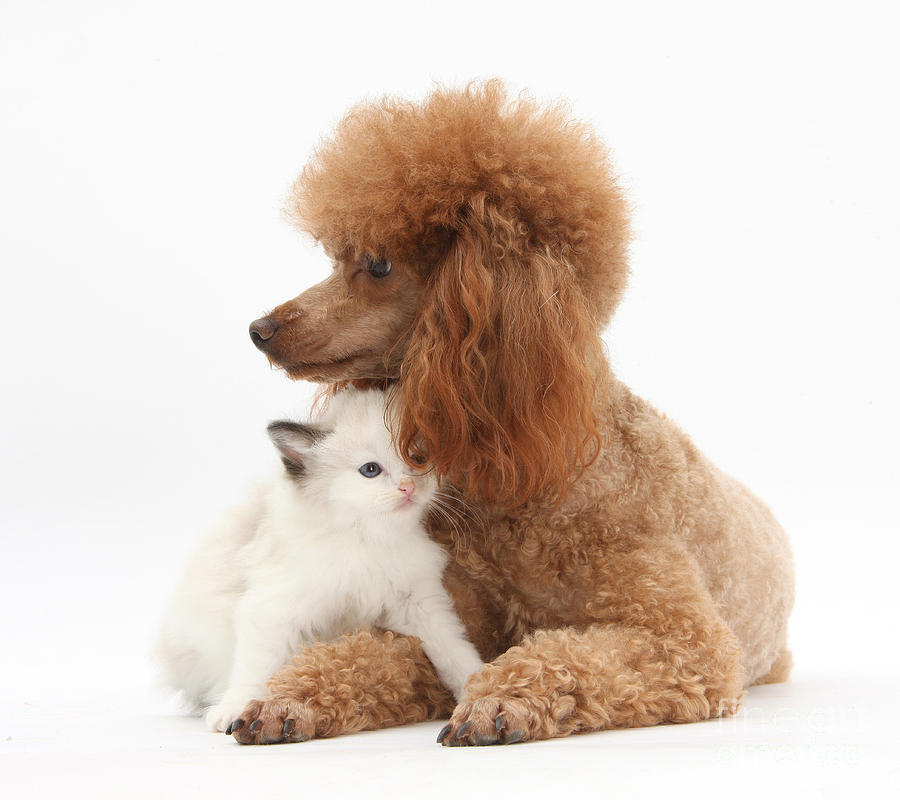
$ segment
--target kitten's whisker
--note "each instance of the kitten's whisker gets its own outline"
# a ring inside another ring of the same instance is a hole
[[[457,529],[457,521],[458,515],[455,514],[451,508],[441,501],[435,501],[433,504],[433,508],[446,520],[454,526],[454,529]]]
[[[439,502],[433,501],[432,506],[432,510],[451,527],[454,535],[454,539],[458,542],[464,534],[454,517],[443,503]]]
[[[462,551],[469,548],[471,529],[480,526],[483,521],[483,517],[464,501],[458,492],[452,492],[445,489],[435,491],[433,502],[434,506],[441,511],[441,515],[451,527],[454,534],[457,556]]]
[[[438,490],[436,495],[446,507],[452,508],[453,512],[463,519],[470,521],[474,527],[483,524],[483,516],[478,510],[466,503],[458,493],[451,493],[446,490]]]

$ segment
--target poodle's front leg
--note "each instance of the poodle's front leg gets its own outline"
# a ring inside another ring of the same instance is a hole
[[[538,632],[482,669],[468,680],[466,700],[456,708],[448,725],[441,732],[438,741],[447,746],[499,744],[558,737],[581,731],[656,725],[665,722],[692,722],[735,712],[741,699],[743,675],[735,646],[726,640],[720,652],[695,653],[684,636],[660,635],[644,629],[608,623],[579,632],[569,629]]]
[[[441,684],[419,641],[387,631],[360,631],[331,642],[319,643],[305,648],[268,681],[266,698],[249,703],[230,728],[235,739],[244,744],[261,744],[305,741],[314,737],[325,737],[424,721],[448,716],[453,708],[453,697]]]
[[[487,665],[467,681],[465,701],[458,706],[439,739],[445,745],[493,744],[558,737],[581,731],[654,725],[665,722],[690,722],[736,712],[743,692],[744,678],[740,648],[733,633],[722,621],[692,562],[676,549],[665,551],[659,545],[654,551],[599,555],[594,566],[593,596],[581,591],[576,595],[589,597],[582,611],[591,620],[582,627],[537,632]]]

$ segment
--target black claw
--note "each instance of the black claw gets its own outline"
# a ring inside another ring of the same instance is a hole
[[[459,728],[456,734],[455,738],[460,739],[469,731],[472,726],[471,721],[467,721]]]
[[[295,720],[290,718],[285,720],[282,731],[282,736],[287,737],[291,735],[295,727]]]
[[[451,729],[451,725],[447,723],[440,731],[437,737],[437,743],[441,744],[447,736]]]
[[[234,723],[233,722],[228,725],[228,726],[225,731],[225,735],[231,735],[233,728],[234,727],[232,727]]]
[[[498,736],[491,734],[487,735],[476,735],[474,738],[474,744],[477,746],[485,746],[494,745],[498,743]]]
[[[251,724],[248,730],[250,734],[254,734],[261,729],[263,725],[262,721],[258,719]]]
[[[245,720],[241,718],[232,721],[226,733],[230,735],[236,732],[242,728],[245,724]]]
[[[513,744],[518,743],[524,740],[525,736],[525,731],[520,730],[516,730],[509,733],[504,739],[504,744]]]
[[[496,717],[495,722],[495,729],[498,733],[502,730],[506,723],[506,719],[505,714],[501,713]]]

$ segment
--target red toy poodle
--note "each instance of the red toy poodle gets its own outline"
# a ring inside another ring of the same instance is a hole
[[[394,438],[411,463],[427,465],[462,498],[458,518],[433,517],[431,533],[453,556],[444,580],[471,638],[487,664],[468,681],[465,698],[455,707],[416,640],[377,630],[356,632],[303,650],[270,681],[268,696],[249,705],[232,733],[240,743],[296,741],[453,715],[438,739],[445,745],[479,745],[534,740],[610,728],[701,720],[737,711],[745,686],[786,679],[791,667],[785,632],[793,600],[792,558],[784,532],[762,502],[706,459],[679,428],[613,377],[599,337],[622,295],[627,279],[628,209],[604,148],[587,126],[571,120],[564,106],[543,107],[529,99],[510,100],[494,80],[459,91],[436,90],[420,104],[390,99],[354,107],[317,151],[293,188],[290,207],[295,221],[321,244],[334,264],[333,275],[251,325],[254,344],[291,377],[331,385],[392,385],[399,415]]]

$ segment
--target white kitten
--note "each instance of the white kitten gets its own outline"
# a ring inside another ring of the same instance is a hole
[[[335,397],[322,423],[310,425],[281,421],[270,424],[268,431],[281,456],[285,471],[214,531],[193,556],[166,615],[158,651],[168,683],[196,707],[210,706],[206,718],[211,728],[224,731],[250,700],[264,697],[266,680],[302,646],[360,628],[376,626],[419,637],[441,679],[459,700],[467,677],[482,666],[476,650],[468,641],[441,581],[447,555],[427,535],[421,523],[436,489],[433,478],[410,470],[394,450],[385,422],[385,397],[382,392],[348,390]]]

